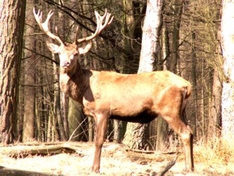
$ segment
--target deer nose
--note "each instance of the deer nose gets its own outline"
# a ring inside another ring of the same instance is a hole
[[[68,67],[70,65],[70,61],[65,61],[60,64],[62,68],[63,67]]]

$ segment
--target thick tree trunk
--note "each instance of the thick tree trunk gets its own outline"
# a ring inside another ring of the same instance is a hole
[[[1,23],[0,32],[0,60],[2,61],[1,70],[2,78],[0,82],[0,92],[1,96],[0,100],[1,108],[1,123],[2,143],[8,143],[13,142],[14,138],[17,137],[14,133],[16,132],[17,110],[18,85],[20,76],[20,62],[22,50],[22,43],[24,27],[25,8],[26,2],[25,0],[0,0],[0,25]]]
[[[234,35],[234,1],[231,1],[223,0],[222,20],[221,24],[222,42],[223,47],[224,67],[223,65],[225,79],[224,79],[223,83],[222,102],[222,133],[223,137],[229,140],[234,136],[234,104],[234,69],[233,71],[234,65],[234,39],[233,41]]]

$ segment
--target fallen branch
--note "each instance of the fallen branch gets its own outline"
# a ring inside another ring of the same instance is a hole
[[[176,156],[177,157],[173,160],[167,163],[167,164],[160,172],[156,174],[157,173],[153,174],[150,175],[154,176],[152,175],[162,176],[166,174],[166,171],[167,173],[169,169],[173,166],[174,166],[178,157]]]
[[[8,157],[13,157],[17,158],[21,157],[25,157],[29,155],[52,155],[62,153],[77,153],[81,156],[83,156],[84,155],[80,153],[77,151],[81,149],[82,148],[78,146],[71,143],[60,143],[53,145],[54,144],[48,145],[44,144],[38,145],[33,144],[28,146],[13,146],[1,147],[0,150],[0,154],[10,156]]]

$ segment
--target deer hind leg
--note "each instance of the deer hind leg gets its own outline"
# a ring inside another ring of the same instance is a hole
[[[193,171],[194,169],[193,152],[193,134],[191,128],[188,126],[187,126],[180,128],[179,133],[179,135],[180,135],[184,146],[185,154],[185,168],[186,170],[190,170]]]
[[[95,117],[96,126],[95,139],[95,149],[94,158],[93,162],[92,171],[98,173],[100,172],[100,164],[101,156],[101,152],[105,137],[105,133],[106,131],[108,118],[107,117],[102,115],[99,115]]]
[[[168,121],[169,124],[178,135],[180,136],[183,143],[185,154],[185,169],[193,171],[194,169],[193,152],[193,134],[191,128],[184,123],[180,118],[176,118],[174,119],[172,121],[172,119]]]

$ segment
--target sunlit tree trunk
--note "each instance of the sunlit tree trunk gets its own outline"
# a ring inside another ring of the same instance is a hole
[[[64,140],[63,141],[68,139],[68,134],[67,136],[64,129],[64,125],[61,111],[60,94],[61,96],[60,91],[60,90],[58,82],[59,78],[59,71],[58,67],[56,63],[53,63],[54,75],[54,82],[56,82],[56,84],[54,84],[54,103],[53,105],[54,115],[57,120],[58,125],[58,129],[60,138],[60,140]]]
[[[16,134],[17,112],[18,94],[18,90],[20,74],[20,68],[22,48],[22,43],[24,27],[25,8],[26,2],[25,0],[2,0],[0,3],[0,25],[1,23],[0,32],[0,59],[2,64],[0,69],[2,76],[0,82],[0,89],[1,119],[1,135],[3,143],[9,143],[13,142],[14,138],[17,138]]]
[[[163,4],[162,0],[148,0],[147,3],[146,13],[143,26],[142,45],[142,47],[140,55],[140,62],[138,72],[139,73],[145,72],[149,72],[153,71],[153,67],[155,59],[155,55],[159,50],[159,33],[161,28],[162,16],[162,8]],[[148,141],[148,130],[149,125],[147,124],[140,124],[128,123],[127,125],[127,129],[123,143],[127,145],[131,148],[142,149],[146,148],[146,144]]]
[[[223,52],[224,62],[223,68],[225,77],[223,82],[222,103],[222,133],[223,137],[229,140],[234,137],[234,83],[234,31],[234,1],[223,0],[222,19],[221,25],[222,41]]]

